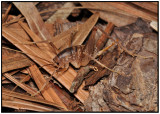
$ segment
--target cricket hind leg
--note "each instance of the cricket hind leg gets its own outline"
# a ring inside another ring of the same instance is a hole
[[[42,86],[40,90],[38,90],[38,93],[37,91],[34,95],[30,95],[34,97],[35,96],[44,90],[44,89],[49,83],[52,77],[51,75],[46,81],[46,83]]]
[[[33,97],[35,96],[44,90],[44,88],[48,85],[51,80],[53,80],[52,77],[56,72],[58,70],[55,70],[47,80],[46,78],[46,81],[44,85],[39,89],[41,90],[39,90],[34,94],[30,96],[34,96]]]
[[[46,81],[46,82],[38,92],[44,91],[42,90],[48,85],[51,80],[54,80],[52,79],[53,77],[52,76],[56,73],[61,74],[61,75],[67,71],[69,67],[69,64],[65,64],[64,68],[60,69],[60,67],[57,67],[59,68],[55,70],[52,74]],[[59,72],[61,73],[58,73]]]
[[[111,47],[115,45],[115,42],[112,43],[112,44],[99,51],[95,56],[95,58],[101,55],[106,51],[111,48]]]
[[[37,91],[39,92],[37,92],[33,95],[30,96],[35,96],[44,90],[44,89],[49,83],[52,79],[52,77],[54,74],[56,70],[55,70],[47,80],[46,78],[46,81],[44,85],[42,86],[40,90]],[[46,64],[48,65],[44,65],[39,68],[42,68],[49,65],[54,65],[52,64]]]
[[[61,75],[67,71],[69,67],[69,63],[67,63],[62,66],[64,67],[60,66],[59,66],[57,70],[56,69],[57,74],[61,74]]]

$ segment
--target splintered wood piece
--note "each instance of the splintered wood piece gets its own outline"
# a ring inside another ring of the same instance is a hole
[[[73,9],[67,9],[69,10],[63,9],[65,10],[59,10],[54,13],[46,22],[47,23],[52,23],[53,24],[56,20],[60,19],[63,20],[67,18],[69,16]],[[70,2],[67,2],[67,4],[66,2],[62,8],[73,7],[75,6],[74,3]]]
[[[64,111],[64,109],[57,104],[46,100],[37,98],[38,97],[33,97],[26,95],[16,92],[15,92],[10,91],[10,90],[3,88],[2,89],[2,106],[7,107],[11,107],[17,109],[17,108],[20,109],[22,108],[35,111],[58,111],[58,109],[62,111]],[[23,106],[20,105],[24,104],[23,105]],[[12,92],[12,95],[11,93],[10,95],[11,92]],[[35,103],[37,104],[34,104]],[[37,109],[34,109],[35,108]]]
[[[79,71],[78,72],[77,76],[75,78],[72,83],[72,85],[69,91],[72,93],[75,93],[78,89],[79,87],[82,83],[85,77],[90,70],[90,66],[88,65],[84,67],[81,67]],[[85,85],[86,85],[86,84],[85,83]]]
[[[48,84],[46,80],[39,70],[36,65],[31,65],[33,66],[29,67],[29,69],[33,78],[35,81],[40,91],[41,89],[44,85],[46,85],[46,87],[44,87],[44,88],[41,92],[44,98],[49,101],[59,104],[59,106],[60,106],[66,109],[67,110],[66,106],[65,106],[59,97],[55,92],[54,89],[48,86],[46,84]]]
[[[142,17],[143,18],[152,21],[150,20],[155,20],[156,22],[157,18],[158,18],[156,13],[150,12],[149,11],[147,12],[146,10],[138,8],[133,5],[129,2],[106,2],[111,5],[112,5],[112,6],[117,8],[130,14],[134,15],[138,17]]]
[[[32,111],[45,112],[54,111],[58,111],[44,105],[42,105],[32,102],[26,101],[12,97],[4,96],[2,94],[3,99],[4,99],[6,100],[2,100],[2,106],[5,107],[16,109],[23,109]],[[10,100],[10,99],[14,99],[15,100]]]
[[[155,4],[152,2],[131,2],[134,4],[141,7],[146,9],[155,13],[157,13],[158,9],[158,4],[157,3],[159,2],[155,2]]]
[[[107,37],[103,32],[100,38],[99,38],[96,44],[97,50],[98,51],[102,49],[106,43],[108,38]],[[114,27],[114,24],[111,22],[109,22],[106,27],[104,31],[105,31],[109,36]]]
[[[84,41],[92,29],[96,23],[99,17],[99,13],[96,13],[92,15],[85,23],[80,25],[78,24],[75,26],[74,26],[68,30],[64,32],[60,33],[60,34],[55,36],[52,41],[54,44],[58,49],[65,45],[67,41],[67,40],[71,39],[73,42],[72,41],[72,46],[81,45]],[[62,50],[66,48],[66,47],[67,46],[63,47],[64,48],[60,50]],[[73,38],[73,39],[70,38],[74,37]]]
[[[15,79],[19,79],[21,83],[22,83],[26,82],[30,80],[30,76],[28,75],[23,74],[19,74],[19,73],[15,75],[12,75],[13,73],[8,73],[11,75],[15,78]],[[3,76],[2,77],[2,84],[11,83],[12,83],[12,82],[8,80]]]
[[[48,40],[52,38],[50,34],[47,30],[45,25],[38,11],[35,6],[32,2],[26,2],[28,3],[22,2],[13,2],[14,4],[21,12],[25,17],[29,26],[33,32],[37,34],[39,37],[40,38],[39,41],[46,40]],[[52,45],[50,45],[46,43],[47,44],[40,44],[45,46],[42,48],[45,48],[48,54],[49,53],[51,55],[53,54],[51,53],[52,51],[55,52],[51,46]],[[49,50],[51,51],[48,51]]]
[[[19,31],[13,31],[13,27],[11,30],[11,28],[7,28],[3,26],[2,28],[3,32],[4,33],[2,33],[5,38],[6,38],[13,44],[20,49],[26,54],[29,56],[30,56],[34,57],[32,59],[34,60],[39,59],[41,62],[45,60],[46,59],[49,61],[51,61],[53,60],[44,53],[46,52],[42,52],[40,49],[33,45],[23,45],[23,42],[27,42],[26,41],[25,37],[26,38],[29,36],[25,34],[23,34],[23,38],[21,35],[20,37],[20,33],[22,35],[23,32]],[[46,60],[45,63],[47,62]],[[23,30],[22,28],[21,30]],[[44,60],[42,60],[43,58]]]
[[[158,25],[157,21],[152,21],[150,24],[150,25],[154,30],[158,31]]]
[[[85,45],[85,52],[89,54],[90,56],[94,56],[97,50],[95,49],[96,47],[95,48],[96,41],[95,37],[97,30],[98,29],[94,28],[93,27],[92,32],[86,44]],[[89,59],[88,62],[90,61]]]
[[[45,44],[50,42],[46,40],[45,41],[41,41],[39,37],[40,36],[38,36],[33,32],[32,32],[26,24],[21,21],[18,22],[22,27],[29,35],[33,40],[34,42],[35,40],[36,45],[40,48],[43,49],[44,49],[44,47],[47,45]],[[53,49],[52,47],[52,52],[56,54],[57,50],[55,47]],[[38,43],[38,42],[39,42],[40,43]],[[24,44],[25,44],[25,43],[24,42]],[[48,46],[49,46],[49,45],[48,44]],[[45,50],[45,51],[46,51],[47,50]],[[50,54],[50,53],[49,52],[49,54]],[[36,42],[37,42],[37,43],[36,43]]]
[[[99,17],[99,13],[97,12],[91,16],[79,29],[78,27],[78,31],[75,35],[72,43],[73,46],[77,45],[81,45],[88,35],[96,23]]]
[[[115,25],[119,27],[120,26],[122,26],[133,23],[134,21],[135,23],[136,17],[123,11],[124,10],[119,10],[118,8],[114,7],[109,4],[107,3],[109,2],[80,2],[83,6],[84,7],[85,7],[103,10],[103,12],[100,11],[99,14],[100,12],[100,18],[101,18],[106,21],[108,22],[112,22]],[[91,10],[90,11],[94,13],[97,11]]]
[[[8,20],[10,20],[6,22],[1,25],[6,25],[6,26],[17,22],[24,19],[25,18],[21,18],[22,15],[21,14],[16,17],[12,15],[8,15],[7,21]],[[11,18],[14,17],[11,21],[10,18],[11,16]]]
[[[31,65],[33,62],[27,58],[27,57],[20,53],[19,53],[9,50],[3,48],[2,51],[2,73],[12,70],[13,70],[25,67]]]
[[[8,79],[14,83],[18,86],[25,90],[27,93],[31,94],[31,95],[36,93],[38,91],[36,91],[32,89],[30,89],[32,88],[27,85],[20,82],[12,76],[10,74],[6,73],[2,74]],[[37,97],[42,98],[38,95],[37,93]],[[12,93],[13,92],[9,93],[12,94]]]
[[[66,44],[66,41],[71,38],[73,38],[70,36],[75,36],[75,35],[79,29],[81,25],[80,24],[76,24],[78,25],[74,26],[66,31],[59,34],[54,37],[53,37],[52,41],[57,48],[58,49],[59,49]],[[64,46],[63,50],[65,48]]]
[[[38,11],[35,6],[32,2],[26,2],[28,3],[22,2],[13,2],[13,3],[21,12],[25,17],[29,26],[33,32],[34,32],[44,40],[51,39],[50,33],[48,32],[42,19]]]
[[[53,89],[54,89],[57,94],[61,99],[65,105],[66,105],[69,110],[76,111],[82,111],[82,109],[78,106],[81,104],[74,99],[72,99],[74,98],[70,96],[69,93],[67,93],[64,89],[60,87],[56,84],[55,83],[51,85]]]
[[[2,22],[3,24],[6,20],[8,16],[8,14],[12,7],[12,4],[10,4],[6,12],[5,13],[2,17]]]

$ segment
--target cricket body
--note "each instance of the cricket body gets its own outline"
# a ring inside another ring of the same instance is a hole
[[[85,46],[83,45],[78,45],[76,46],[70,47],[65,49],[58,54],[53,60],[57,65],[58,67],[58,69],[63,69],[65,72],[69,67],[69,63],[70,63],[76,68],[80,68],[81,66],[85,66],[89,63],[90,59],[89,58],[85,56],[84,52],[85,50]]]

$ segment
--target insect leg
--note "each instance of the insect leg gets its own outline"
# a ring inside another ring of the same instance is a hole
[[[114,45],[115,45],[115,42],[112,43],[112,44],[105,48],[99,51],[95,56],[95,58],[101,55],[102,54]]]
[[[93,57],[92,57],[86,53],[84,53],[85,55],[89,57],[96,62],[96,63],[105,68],[112,72],[116,73],[123,76],[127,76],[124,74],[109,68],[105,65],[97,60]]]
[[[59,66],[58,70],[57,68],[57,73],[63,74],[63,73],[67,71],[69,67],[69,63],[66,63],[63,67]]]
[[[47,81],[42,87],[34,96],[41,92],[46,86],[49,82],[50,81],[52,80],[52,77],[55,73],[60,71],[61,75],[62,74],[66,71],[67,71],[68,67],[69,69],[69,64],[65,64],[65,66],[61,71],[59,68],[55,70],[52,74],[47,80]]]
[[[40,90],[31,96],[36,96],[38,94],[42,91],[43,91],[43,90],[46,86],[47,85],[50,83],[48,82],[52,80],[52,76],[58,71],[56,69],[52,74],[46,81],[46,83],[42,86]]]

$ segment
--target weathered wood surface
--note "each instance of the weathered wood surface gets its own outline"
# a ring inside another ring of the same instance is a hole
[[[107,77],[102,80],[97,84],[96,85],[89,88],[90,94],[90,95],[87,101],[86,99],[85,105],[86,111],[114,111],[123,112],[121,111],[130,112],[135,112],[139,111],[141,112],[152,111],[156,111],[158,110],[157,103],[157,67],[157,34],[154,33],[148,25],[147,23],[140,19],[139,18],[136,22],[130,25],[122,27],[116,28],[115,29],[112,36],[118,38],[119,40],[125,48],[134,53],[139,55],[146,56],[152,56],[152,58],[149,58],[145,59],[139,56],[137,57],[133,57],[122,51],[121,55],[120,56],[117,61],[117,63],[114,67],[114,70],[122,72],[126,74],[128,76],[122,76],[115,73],[112,73]]]

